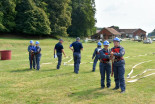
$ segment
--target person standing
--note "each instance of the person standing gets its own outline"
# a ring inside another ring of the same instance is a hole
[[[29,57],[30,65],[30,69],[32,69],[32,64],[34,69],[35,69],[35,61],[34,54],[35,48],[33,40],[32,41],[31,39],[30,44],[28,47]]]
[[[78,74],[79,73],[79,69],[81,61],[81,50],[83,50],[83,46],[81,42],[80,43],[80,39],[78,36],[76,39],[76,42],[73,42],[70,46],[69,48],[73,51],[74,63],[74,73]],[[73,47],[73,48],[72,49],[72,47]]]
[[[101,81],[101,88],[103,89],[105,86],[105,73],[106,75],[106,79],[107,85],[106,83],[107,88],[110,88],[111,84],[110,73],[111,75],[111,70],[110,55],[110,50],[108,49],[109,45],[109,42],[108,41],[104,41],[103,43],[104,47],[100,52],[100,58],[99,56],[100,60],[100,67]]]
[[[36,63],[38,72],[40,70],[40,66],[41,54],[41,49],[39,45],[40,44],[39,41],[36,41],[35,53]]]
[[[102,43],[100,42],[97,43],[97,48],[95,49],[93,54],[92,59],[94,59],[93,67],[92,72],[95,72],[97,62],[98,62],[100,55],[99,51],[103,49],[101,47]],[[95,60],[94,58],[95,56]]]
[[[113,90],[117,90],[117,89],[121,88],[121,93],[125,93],[126,86],[125,85],[125,80],[124,76],[125,72],[125,61],[123,57],[125,54],[125,49],[121,46],[120,45],[120,40],[117,36],[115,39],[114,37],[113,43],[114,41],[114,46],[111,50],[111,57],[114,57],[113,69],[114,73],[115,87]]]
[[[65,58],[66,56],[64,50],[63,45],[62,45],[64,41],[61,39],[59,39],[59,42],[55,45],[54,52],[54,57],[57,55],[58,59],[57,69],[60,69],[60,67],[62,59],[62,54],[63,52]],[[56,52],[56,55],[55,54]]]

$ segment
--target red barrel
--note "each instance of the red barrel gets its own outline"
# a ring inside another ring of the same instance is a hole
[[[11,50],[0,50],[1,60],[11,60]]]

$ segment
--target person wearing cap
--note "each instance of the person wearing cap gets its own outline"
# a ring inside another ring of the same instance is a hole
[[[108,49],[109,45],[109,42],[108,41],[104,41],[103,43],[104,47],[99,53],[100,53],[100,58],[99,56],[100,60],[100,68],[101,82],[101,87],[102,89],[105,88],[105,73],[106,75],[106,81],[107,83],[106,84],[107,88],[110,88],[111,84],[110,73],[111,75],[111,71],[110,56],[110,50]]]
[[[102,43],[100,42],[97,43],[97,48],[95,49],[93,54],[92,59],[94,59],[93,67],[92,72],[95,72],[97,62],[98,62],[100,54],[99,51],[103,49],[101,47]],[[95,56],[95,60],[94,58]]]
[[[39,45],[40,44],[39,41],[36,41],[35,53],[36,63],[38,72],[40,68],[41,53],[41,49]]]
[[[65,54],[63,45],[62,45],[64,41],[61,39],[59,39],[59,42],[55,45],[54,52],[54,59],[55,57],[55,52],[57,54],[58,60],[57,69],[60,69],[60,67],[62,59],[62,53],[63,53],[65,58],[66,55]]]
[[[114,60],[113,66],[114,76],[115,84],[115,88],[112,90],[116,90],[120,88],[121,88],[121,93],[124,93],[126,88],[125,84],[125,80],[124,76],[125,72],[125,61],[123,57],[125,54],[125,50],[120,44],[120,40],[117,36],[116,39],[115,37],[113,41],[114,45],[114,46],[111,50],[111,56]]]
[[[76,39],[76,42],[73,42],[70,46],[69,48],[73,51],[74,63],[74,73],[78,74],[81,61],[81,50],[83,50],[83,46],[81,42],[80,43],[80,39],[78,36]],[[73,47],[73,48],[72,49],[72,47]]]
[[[30,44],[28,47],[29,57],[30,65],[30,69],[32,69],[32,65],[35,70],[35,61],[34,54],[35,48],[33,40],[32,41],[31,39]]]

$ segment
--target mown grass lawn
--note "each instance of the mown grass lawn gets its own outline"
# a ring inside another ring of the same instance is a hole
[[[80,67],[80,71],[78,75],[73,73],[73,66],[66,66],[62,65],[60,70],[56,70],[57,60],[53,58],[53,52],[54,46],[57,42],[57,40],[51,39],[47,39],[39,40],[41,44],[40,45],[42,49],[42,54],[41,63],[47,63],[51,62],[51,64],[42,64],[40,71],[32,70],[31,72],[29,69],[29,64],[27,48],[29,44],[29,39],[20,39],[16,38],[12,39],[6,38],[0,38],[0,50],[7,49],[12,50],[12,61],[0,61],[0,103],[3,104],[75,104],[135,104],[155,104],[155,80],[154,82],[155,77],[154,75],[140,80],[135,83],[128,83],[127,81],[130,80],[126,78],[126,93],[124,94],[120,94],[120,90],[114,92],[112,89],[115,85],[112,77],[112,85],[110,89],[104,88],[106,89],[100,89],[100,80],[99,65],[97,65],[97,69],[95,73],[91,72],[92,68],[92,63],[86,64],[82,64]],[[153,60],[149,63],[145,63],[141,65],[136,67],[132,76],[141,73],[147,69],[155,69],[155,55],[152,54],[155,52],[155,43],[151,44],[145,44],[137,42],[125,41],[120,44],[125,48],[126,52],[125,57],[130,56],[132,57],[126,59],[126,71],[125,78],[131,70],[134,65],[144,61]],[[82,62],[92,62],[91,58],[93,52],[96,47],[96,43],[83,43],[84,49],[82,53]],[[65,51],[67,56],[72,56],[72,52],[68,48],[73,39],[67,39],[66,37],[64,45]],[[151,55],[144,56],[134,57],[131,56],[145,55],[146,53]],[[65,62],[69,60],[69,58],[67,58],[62,61]],[[145,74],[146,75],[152,72],[146,72]],[[69,64],[73,64],[72,60]],[[111,47],[114,45],[112,44],[109,46]],[[145,75],[140,76],[141,77]]]

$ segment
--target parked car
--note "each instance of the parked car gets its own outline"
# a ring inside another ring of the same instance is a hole
[[[155,38],[151,39],[154,41],[155,41]]]
[[[152,42],[151,38],[149,38],[143,41],[145,42],[142,43],[147,44],[151,44]]]

